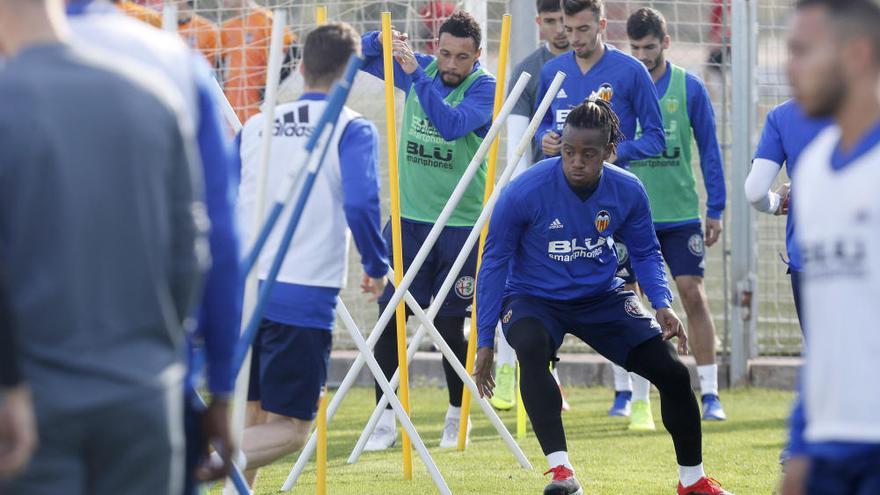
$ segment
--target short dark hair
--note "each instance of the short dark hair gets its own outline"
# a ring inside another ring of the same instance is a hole
[[[571,109],[565,121],[564,125],[582,129],[599,129],[608,136],[608,143],[616,150],[617,146],[624,138],[623,134],[620,127],[620,120],[612,108],[610,103],[601,98],[595,98],[591,97]]]
[[[310,86],[319,85],[330,85],[343,74],[348,61],[352,54],[359,53],[360,45],[360,37],[353,27],[343,21],[320,26],[311,31],[306,37],[303,49],[303,74],[305,82]]]
[[[472,38],[476,49],[480,48],[482,40],[480,25],[472,15],[464,11],[456,11],[448,18],[443,23],[440,27],[438,33],[438,37],[444,33],[448,33],[454,37],[463,38]]]
[[[585,10],[590,10],[598,18],[604,17],[604,0],[561,0],[561,6],[564,14],[570,16],[575,15]]]
[[[640,40],[650,35],[662,40],[667,36],[667,25],[666,20],[662,13],[655,9],[645,7],[637,10],[630,15],[627,22],[627,35],[632,40]]]
[[[875,51],[875,59],[880,60],[880,31],[878,27],[880,23],[880,3],[876,0],[798,0],[795,9],[799,10],[814,7],[824,7],[832,20],[836,21],[842,25],[840,32],[846,36],[859,35],[870,37]]]
[[[536,0],[536,8],[538,13],[547,12],[559,12],[561,9],[561,5],[560,0]]]

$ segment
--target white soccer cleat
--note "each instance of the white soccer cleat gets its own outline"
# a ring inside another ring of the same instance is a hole
[[[388,449],[396,444],[397,436],[398,433],[396,427],[381,424],[377,425],[367,442],[364,448],[365,451],[380,451]]]
[[[460,420],[458,416],[446,418],[444,428],[441,435],[440,444],[440,448],[456,448],[458,445],[458,438],[459,434]],[[469,435],[471,428],[471,423],[468,422],[467,432],[465,440],[465,445],[467,445],[469,441]]]

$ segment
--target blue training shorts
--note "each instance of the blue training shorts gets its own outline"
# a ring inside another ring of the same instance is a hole
[[[880,494],[880,445],[873,452],[869,452],[864,455],[838,460],[820,459],[816,458],[812,459],[807,482],[807,495],[873,495]]]
[[[604,294],[584,299],[565,301],[557,301],[528,296],[516,295],[505,297],[502,308],[502,327],[506,337],[509,329],[516,321],[525,318],[535,318],[541,321],[550,334],[557,349],[561,344],[565,334],[571,334],[577,337],[611,361],[624,367],[630,351],[646,341],[661,333],[660,327],[654,318],[646,311],[638,297],[631,291],[617,289]]]
[[[311,421],[316,417],[320,393],[327,379],[332,341],[332,332],[327,330],[292,326],[263,319],[253,345],[248,401],[260,401],[263,410],[296,419]]]
[[[439,291],[443,282],[449,273],[456,258],[461,251],[471,231],[469,227],[445,227],[416,276],[409,290],[421,307],[427,308]],[[470,253],[452,289],[444,301],[437,316],[456,317],[470,317],[470,307],[474,296],[477,255],[475,247]],[[405,269],[408,269],[432,228],[431,224],[420,223],[402,219],[402,249]],[[394,291],[392,284],[387,284],[378,302],[383,308],[389,302]],[[390,222],[384,228],[383,233],[390,252],[393,252]]]

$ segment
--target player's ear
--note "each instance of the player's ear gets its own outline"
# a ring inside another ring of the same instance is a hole
[[[540,14],[538,15],[536,15],[535,20],[536,24],[540,27],[542,23],[541,24],[541,19]]]
[[[599,31],[600,33],[604,33],[607,27],[607,18],[603,17],[599,19]]]
[[[607,161],[615,154],[616,150],[615,145],[611,144],[613,143],[608,143],[605,148],[604,152],[603,161]]]
[[[665,50],[669,49],[671,42],[671,37],[667,34],[663,39],[661,43],[662,48]]]
[[[482,49],[481,47],[477,49],[475,55],[475,59],[479,59],[481,57]]]

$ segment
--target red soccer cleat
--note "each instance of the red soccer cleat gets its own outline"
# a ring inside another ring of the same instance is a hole
[[[685,488],[679,482],[677,491],[678,495],[733,495],[732,493],[725,491],[717,480],[703,476],[697,483]]]
[[[544,495],[583,495],[583,491],[578,481],[575,477],[573,471],[563,465],[559,465],[545,472],[544,475],[553,473],[553,478],[550,484],[547,485],[544,490]]]

